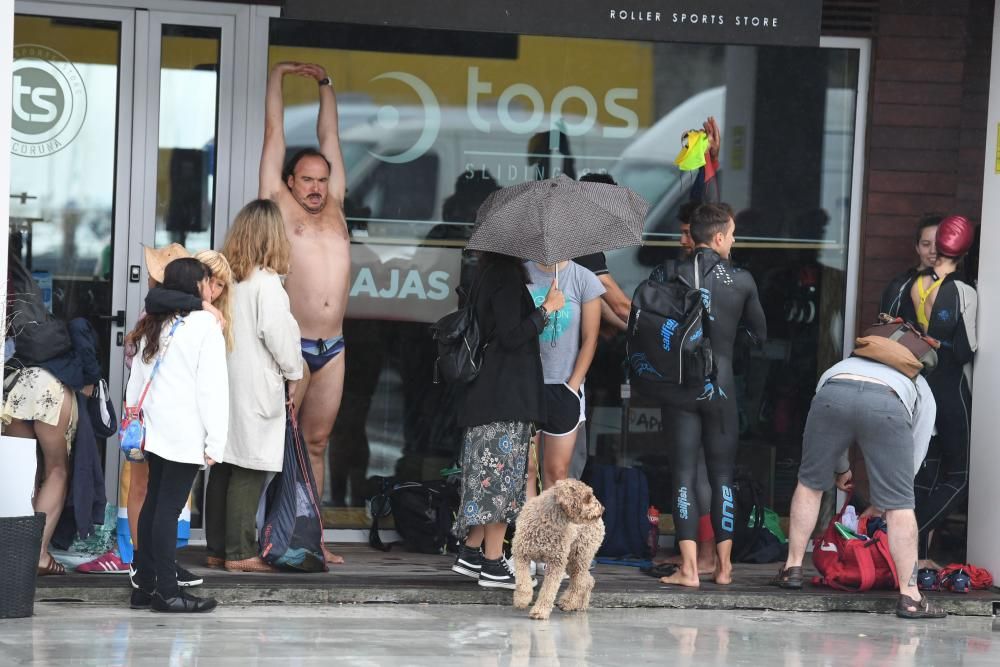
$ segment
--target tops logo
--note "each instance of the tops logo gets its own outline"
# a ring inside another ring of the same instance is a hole
[[[588,89],[578,85],[567,86],[557,91],[550,101],[546,101],[539,90],[530,84],[521,82],[513,84],[500,91],[495,103],[495,112],[500,126],[507,132],[523,135],[558,129],[571,137],[586,134],[595,127],[598,116],[598,98]],[[373,156],[386,162],[401,163],[409,162],[423,155],[436,141],[441,127],[441,109],[436,96],[426,82],[408,72],[385,72],[371,81],[387,79],[398,81],[410,87],[416,94],[424,110],[423,130],[412,147],[396,155],[384,155],[372,152]],[[637,133],[639,125],[638,114],[622,102],[638,100],[638,88],[615,87],[606,91],[601,99],[605,112],[623,124],[601,128],[602,137],[611,138],[629,138]],[[492,82],[480,78],[479,67],[468,67],[467,74],[466,112],[471,126],[487,134],[494,130],[494,124],[483,115],[480,105],[480,99],[495,92]],[[390,130],[396,126],[400,117],[399,109],[389,104],[379,109],[375,120],[383,129]],[[582,104],[586,112],[581,116],[565,117],[564,108],[572,100]],[[558,150],[558,132],[551,132],[550,150]],[[526,117],[515,117],[512,109],[526,110]],[[515,100],[524,100],[527,104],[515,104]]]
[[[12,91],[12,154],[28,157],[43,157],[58,151],[70,143],[78,134],[86,117],[87,97],[82,77],[73,64],[61,54],[47,47],[35,45],[19,45],[14,47]]]

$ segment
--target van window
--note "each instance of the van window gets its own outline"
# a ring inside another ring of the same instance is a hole
[[[341,149],[346,172],[350,173],[360,161],[374,145],[372,143],[352,141],[342,142]]]
[[[370,217],[377,220],[397,220],[401,222],[432,220],[435,212],[439,162],[439,156],[434,152],[429,152],[415,160],[400,164],[379,162],[352,195],[364,207],[371,211]]]
[[[644,198],[652,208],[664,197],[678,179],[678,171],[660,163],[634,162],[623,162],[613,173],[619,184],[629,188]]]

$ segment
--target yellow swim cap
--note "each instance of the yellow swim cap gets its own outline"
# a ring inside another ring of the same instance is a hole
[[[691,130],[687,134],[684,140],[682,149],[674,160],[674,164],[682,171],[695,171],[706,165],[705,155],[709,149],[709,142],[706,132],[701,130]]]

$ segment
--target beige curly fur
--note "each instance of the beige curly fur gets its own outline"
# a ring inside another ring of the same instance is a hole
[[[592,489],[581,481],[571,480],[559,480],[554,486],[527,502],[518,516],[516,530],[512,544],[516,584],[514,595],[514,607],[527,609],[532,599],[532,591],[529,561],[546,562],[546,574],[536,602],[530,613],[532,619],[548,619],[565,571],[570,575],[568,588],[557,604],[564,611],[584,610],[588,607],[594,580],[589,571],[590,563],[604,539],[605,527],[601,517],[605,509],[594,495]]]

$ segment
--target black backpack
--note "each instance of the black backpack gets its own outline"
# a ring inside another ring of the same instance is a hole
[[[439,554],[456,548],[457,542],[452,535],[451,529],[460,504],[460,494],[456,484],[443,480],[420,482],[403,482],[392,484],[390,480],[383,478],[383,488],[379,495],[371,499],[372,522],[369,534],[369,544],[376,549],[388,551],[390,547],[382,542],[379,533],[379,518],[392,514],[396,530],[402,538],[407,550],[420,553]]]
[[[485,346],[482,341],[476,310],[478,287],[482,275],[481,273],[471,292],[465,300],[464,305],[457,310],[444,316],[432,325],[430,329],[438,348],[438,355],[435,365],[434,382],[439,383],[442,378],[449,383],[469,383],[477,377],[481,368]],[[460,297],[465,296],[463,288],[458,287],[457,291]]]
[[[72,349],[72,342],[65,322],[55,318],[45,306],[41,290],[31,273],[14,253],[8,253],[10,296],[9,294],[8,330],[15,340],[15,357],[27,366],[36,365],[66,353]]]
[[[698,256],[695,255],[694,287],[682,276],[677,273],[677,261],[671,260],[665,264],[666,282],[645,279],[636,289],[626,334],[627,354],[630,376],[642,382],[675,385],[691,388],[702,388],[707,379],[713,379],[715,372],[710,342],[706,329],[709,314],[702,301]]]
[[[771,534],[765,527],[765,506],[761,485],[755,481],[747,478],[737,478],[730,487],[733,495],[732,506],[734,524],[733,531],[732,562],[771,562],[769,561],[755,561],[755,552],[759,547],[760,539],[763,533]]]
[[[605,537],[597,556],[618,558],[629,556],[637,558],[650,558],[649,488],[646,476],[639,467],[622,467],[591,462],[584,471],[583,480],[592,487],[594,494],[604,507]]]

